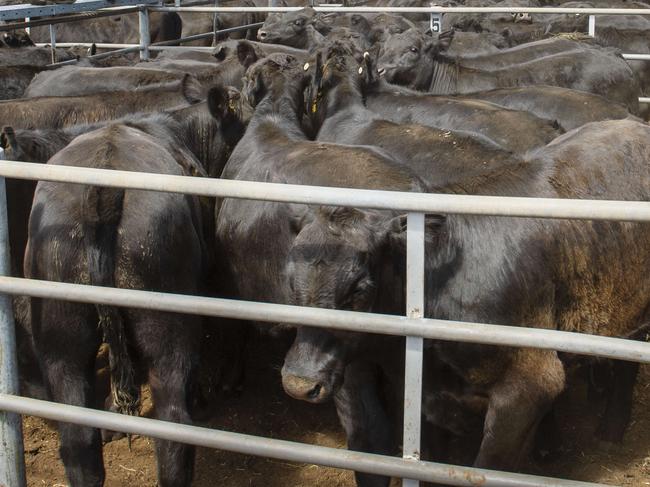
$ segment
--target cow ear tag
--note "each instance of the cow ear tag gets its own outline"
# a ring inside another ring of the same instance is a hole
[[[359,67],[358,72],[360,76],[363,72],[363,67]]]
[[[305,71],[307,71],[309,69],[310,65],[308,62],[304,64],[303,69]]]
[[[231,99],[229,99],[228,104],[228,110],[232,113],[234,113],[236,110],[235,102]]]

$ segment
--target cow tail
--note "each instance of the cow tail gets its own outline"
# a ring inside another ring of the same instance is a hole
[[[84,244],[86,252],[89,280],[91,285],[98,286],[114,287],[115,255],[117,228],[121,220],[124,190],[120,188],[104,188],[89,186],[84,193],[83,200]],[[135,379],[135,369],[128,350],[125,327],[121,312],[117,307],[97,304],[96,307],[103,340],[108,346],[111,387],[114,405],[120,413],[132,415],[136,414],[139,404],[139,388]]]

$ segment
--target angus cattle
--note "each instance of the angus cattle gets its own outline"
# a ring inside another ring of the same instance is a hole
[[[412,173],[371,148],[343,146],[309,141],[303,133],[300,120],[303,109],[302,80],[305,74],[300,63],[290,55],[274,54],[248,67],[242,96],[256,108],[245,133],[235,148],[221,176],[227,179],[353,187],[370,189],[423,190],[423,183]],[[217,216],[217,238],[230,267],[230,273],[235,279],[234,287],[240,298],[271,302],[287,302],[293,288],[284,271],[287,254],[295,238],[295,226],[313,210],[299,205],[231,199],[221,201]],[[352,399],[376,387],[376,381],[363,381],[358,377],[364,373],[350,368],[340,378],[343,384],[337,396],[337,409],[347,433],[349,448],[362,451],[395,452],[395,445],[389,422],[373,430],[374,438],[368,439],[361,432],[365,430],[366,414]],[[216,117],[230,117],[229,106],[219,90],[213,89],[208,100]],[[375,418],[386,416],[383,405],[369,392],[366,406],[376,412]],[[377,480],[374,475],[356,474],[361,486]]]
[[[557,121],[550,116],[543,119],[524,111],[510,109],[491,103],[468,97],[447,97],[416,92],[378,79],[370,83],[365,92],[366,106],[382,118],[398,124],[411,124],[415,123],[435,128],[470,134],[475,137],[484,138],[505,149],[517,153],[522,153],[534,148],[547,144],[562,132]]]
[[[646,248],[650,238],[649,225],[614,222],[581,222],[450,215],[429,217],[426,244],[426,316],[453,320],[539,327],[604,335],[640,338],[648,325],[648,292],[650,284],[644,269],[650,261]],[[436,191],[455,193],[512,196],[646,200],[650,199],[650,175],[648,167],[650,128],[645,124],[624,120],[589,124],[567,134],[532,154],[526,163],[466,177],[463,159],[446,159],[447,170],[441,174],[459,174],[457,181],[448,181]],[[298,305],[404,314],[403,281],[386,281],[378,270],[382,263],[403,259],[404,243],[395,246],[396,237],[404,236],[405,219],[369,211],[338,208],[321,217],[303,218],[285,269],[293,288],[292,302]],[[487,398],[483,438],[474,466],[495,469],[516,469],[529,451],[536,426],[565,385],[565,365],[556,352],[531,349],[524,350],[449,342],[430,342],[426,347],[459,375],[473,395]],[[292,394],[312,402],[321,402],[337,393],[339,378],[360,338],[355,334],[299,331],[282,371],[284,387]],[[621,363],[627,377],[635,377],[637,364]],[[392,286],[395,297],[376,296]],[[629,408],[620,418],[629,418]]]
[[[440,94],[462,94],[499,88],[545,84],[570,88],[599,94],[624,105],[633,113],[638,113],[638,99],[640,92],[638,81],[628,65],[616,51],[608,48],[585,47],[581,50],[561,53],[523,63],[489,71],[465,66],[462,61],[443,55],[448,42],[414,44],[410,36],[404,34],[392,35],[384,44],[378,63],[379,70],[388,81],[415,89]]]
[[[76,97],[40,97],[29,99],[13,100],[0,102],[0,125],[7,125],[17,128],[55,128],[118,118],[129,113],[159,111],[163,109],[185,106],[200,101],[204,96],[202,87],[192,76],[186,75],[182,81],[164,91],[159,89],[143,90],[138,92],[126,91],[105,93]]]
[[[137,13],[130,13],[115,16],[81,20],[57,24],[56,38],[58,42],[76,42],[80,41],[102,43],[113,43],[117,42],[130,43],[139,43],[139,18]],[[182,23],[178,14],[174,12],[151,12],[149,16],[150,20],[150,34],[151,42],[174,40],[181,36]],[[50,43],[49,26],[37,26],[31,28],[30,37],[35,42]]]
[[[198,198],[185,195],[38,182],[30,218],[29,240],[25,260],[25,275],[30,278],[191,294],[207,292],[206,284],[212,268],[213,253],[203,227],[210,219],[210,205],[203,206]],[[108,343],[113,397],[119,412],[133,414],[137,411],[139,394],[136,369],[148,376],[157,418],[187,424],[191,423],[189,407],[194,390],[202,335],[202,319],[193,316],[31,298],[31,315],[35,344],[47,388],[54,401],[87,407],[91,406],[95,357],[101,341]],[[149,125],[147,131],[119,124],[111,125],[78,137],[50,160],[49,164],[143,171],[177,175],[206,175],[204,169],[185,147],[178,133],[158,125]],[[104,478],[100,436],[97,430],[61,422],[59,426],[61,456],[70,486],[102,486]],[[158,481],[161,486],[189,486],[192,478],[194,451],[193,447],[156,439],[155,446],[158,463]]]
[[[258,31],[257,36],[258,40],[265,43],[281,44],[300,49],[308,49],[312,46],[321,44],[324,40],[324,36],[315,28],[315,19],[317,15],[314,9],[308,7],[298,11],[288,12],[283,14],[271,13],[267,16],[263,26]]]
[[[5,100],[19,98],[23,96],[25,90],[36,75],[43,69],[38,66],[27,66],[7,66],[9,67],[0,66],[0,100]]]
[[[219,63],[230,60],[239,59],[238,51],[240,46],[245,46],[245,49],[253,49],[255,53],[256,58],[262,58],[274,53],[280,53],[289,54],[299,59],[306,59],[309,54],[307,50],[294,48],[280,44],[264,43],[255,41],[241,40],[228,40],[220,42],[216,47],[212,55]],[[225,87],[229,84],[222,83]]]
[[[79,96],[109,91],[124,91],[150,89],[160,87],[164,90],[173,85],[178,86],[186,75],[176,71],[146,68],[127,67],[89,68],[73,66],[65,66],[58,69],[41,73],[32,80],[24,94],[26,98],[49,96]]]
[[[384,119],[364,106],[364,93],[365,73],[373,70],[369,55],[361,66],[352,55],[352,49],[341,43],[336,43],[319,51],[314,69],[308,70],[312,75],[312,83],[307,91],[307,106],[311,107],[310,113],[317,140],[351,145],[376,146],[396,161],[408,167],[423,180],[438,185],[446,186],[444,165],[439,163],[448,159],[462,159],[466,172],[485,171],[494,172],[498,166],[515,166],[518,158],[480,135],[442,130],[413,123],[399,124]],[[458,178],[458,173],[452,173],[451,178]]]
[[[0,66],[44,66],[52,62],[51,53],[51,49],[43,47],[23,47],[19,49],[0,49]],[[71,60],[77,57],[68,50],[60,49],[56,49],[57,60],[62,61]]]
[[[632,116],[626,107],[595,94],[560,87],[540,85],[493,90],[473,93],[466,95],[475,99],[483,100],[515,110],[530,112],[540,118],[557,121],[561,128],[567,131],[577,128],[587,123],[597,121],[624,119],[632,119],[640,121],[637,117]]]

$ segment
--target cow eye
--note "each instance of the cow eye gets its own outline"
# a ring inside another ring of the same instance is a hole
[[[303,24],[303,19],[298,19],[294,21],[294,24],[297,26],[302,26]]]
[[[410,48],[410,52],[414,53],[418,53],[418,48],[413,46]]]

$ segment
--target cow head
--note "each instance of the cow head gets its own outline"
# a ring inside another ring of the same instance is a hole
[[[405,254],[406,216],[392,216],[380,211],[364,211],[338,207],[321,209],[310,219],[305,218],[287,258],[286,272],[292,304],[303,306],[366,312],[380,308],[383,312],[403,312],[402,288],[398,276],[402,274]],[[294,343],[286,355],[282,373],[283,387],[288,394],[295,398],[315,403],[323,402],[335,395],[341,385],[345,368],[366,337],[362,333],[306,327],[299,327]],[[442,219],[435,218],[428,221],[429,226],[439,226]],[[382,308],[388,302],[396,308]]]
[[[314,29],[313,24],[317,14],[313,8],[309,7],[297,11],[289,12],[283,14],[277,13],[270,13],[262,26],[258,31],[257,37],[259,41],[266,43],[272,43],[285,45],[300,48],[304,47],[305,41],[307,37],[309,29]]]
[[[265,97],[270,96],[271,100],[278,101],[281,97],[286,102],[290,102],[295,113],[300,117],[302,113],[303,92],[307,78],[297,58],[289,54],[275,53],[258,60],[254,50],[248,48],[240,43],[238,48],[240,59],[243,63],[249,66],[243,79],[242,97],[255,109]]]
[[[433,37],[424,34],[415,29],[409,29],[408,31],[390,36],[385,43],[380,52],[378,63],[379,74],[392,83],[408,86],[415,89],[428,89],[432,76],[436,56],[448,49],[453,39],[453,31],[447,31]]]
[[[372,25],[367,34],[368,40],[372,43],[383,43],[389,37],[396,34],[400,34],[410,29],[416,29],[415,24],[400,15],[382,13],[373,17],[372,21]]]
[[[242,136],[253,114],[253,108],[243,100],[240,93],[236,88],[229,86],[225,87],[221,86],[217,86],[209,89],[207,100],[209,110],[213,117],[220,121],[220,130],[223,135],[226,142],[230,147],[234,147]]]
[[[306,63],[303,68],[309,75],[309,83],[305,92],[305,112],[310,116],[313,128],[317,131],[327,114],[328,98],[331,91],[338,86],[342,85],[346,95],[358,96],[360,101],[367,85],[376,79],[376,72],[372,56],[367,52],[362,52],[349,42],[336,40],[318,51],[312,63]]]

